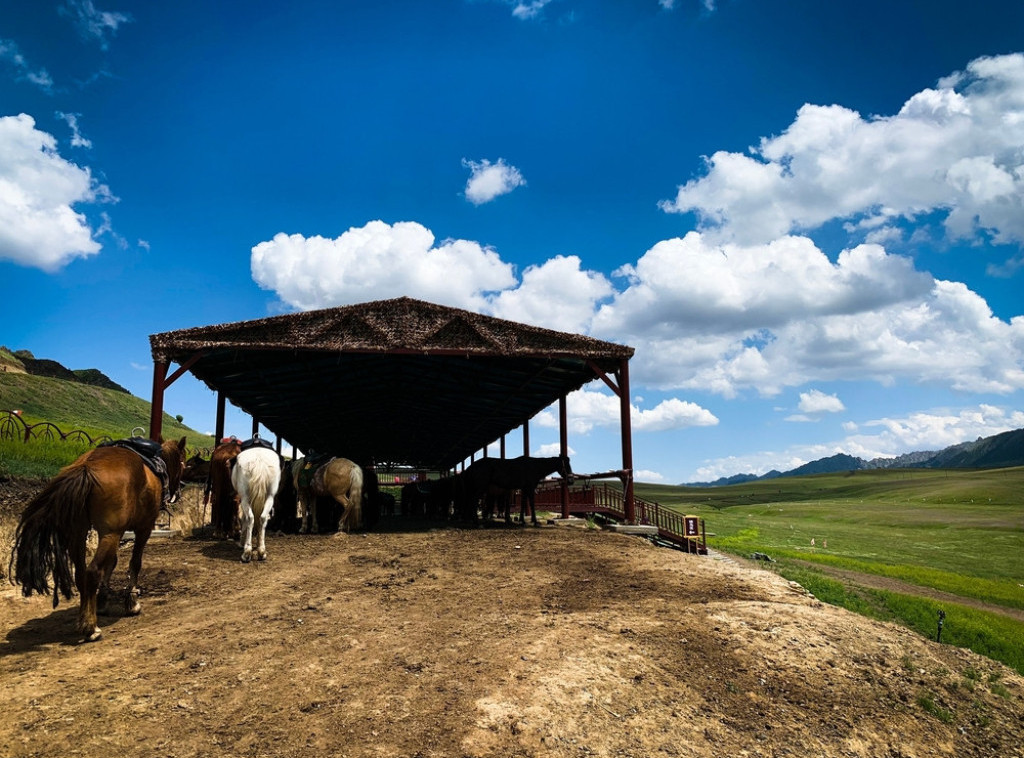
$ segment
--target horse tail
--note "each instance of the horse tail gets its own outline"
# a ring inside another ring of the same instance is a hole
[[[94,473],[84,465],[73,464],[63,470],[38,494],[28,504],[17,527],[8,571],[12,584],[21,584],[23,596],[29,597],[34,592],[43,595],[50,593],[49,576],[53,575],[53,606],[57,607],[60,593],[67,599],[71,599],[73,583],[73,550],[83,549],[89,525],[88,511],[90,495],[97,483]]]
[[[267,500],[277,490],[271,486],[276,483],[275,476],[279,477],[280,469],[275,470],[268,458],[258,454],[253,454],[240,461],[237,465],[244,467],[243,475],[249,504],[255,518],[260,518]],[[264,451],[254,451],[259,454]]]
[[[359,528],[363,525],[362,507],[362,503],[364,480],[363,469],[357,465],[353,465],[350,477],[350,482],[349,497],[353,507],[353,514],[354,528]]]

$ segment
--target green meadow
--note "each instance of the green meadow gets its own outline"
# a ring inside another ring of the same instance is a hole
[[[696,514],[705,519],[709,548],[746,557],[756,552],[770,556],[774,562],[763,564],[806,587],[820,599],[878,619],[895,621],[935,639],[940,609],[945,614],[942,642],[966,647],[1002,661],[1024,674],[1024,625],[1001,614],[973,609],[962,603],[942,603],[915,595],[867,589],[828,571],[833,568],[882,576],[1011,609],[1024,609],[1024,467],[984,470],[872,470],[778,479],[717,488],[692,488],[637,484],[636,494],[683,513]]]

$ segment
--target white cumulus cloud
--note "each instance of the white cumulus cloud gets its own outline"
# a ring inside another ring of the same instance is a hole
[[[486,293],[509,288],[515,284],[513,266],[502,261],[496,252],[475,242],[463,240],[446,240],[436,246],[433,232],[416,222],[386,223],[378,220],[350,229],[334,239],[280,233],[252,248],[251,261],[252,278],[263,288],[273,290],[287,304],[305,310],[407,295],[442,304],[480,311],[487,309]]]
[[[706,390],[730,397],[748,388],[769,396],[787,387],[818,381],[851,380],[931,382],[964,391],[1008,393],[1024,387],[1024,316],[1005,321],[994,316],[984,299],[959,282],[938,281],[914,268],[909,259],[889,254],[879,246],[865,244],[841,253],[834,264],[805,237],[784,237],[765,245],[713,245],[701,233],[692,232],[684,238],[659,242],[634,265],[621,268],[629,286],[600,308],[593,323],[594,335],[620,339],[637,348],[633,372],[639,383],[666,389]]]
[[[669,398],[648,409],[642,409],[635,404],[630,405],[631,426],[634,432],[654,432],[693,427],[718,425],[719,421],[710,411],[696,404],[676,398]],[[618,397],[604,392],[584,388],[568,395],[566,400],[569,432],[586,434],[596,427],[618,428],[620,424],[620,402]],[[557,408],[549,408],[534,417],[539,426],[558,428]]]
[[[1024,53],[975,59],[965,69],[912,96],[895,115],[867,117],[839,105],[804,105],[793,122],[781,135],[763,138],[748,154],[719,151],[706,160],[706,174],[679,187],[675,198],[660,203],[669,212],[697,212],[703,229],[747,245],[818,227],[831,219],[846,219],[875,226],[936,211],[944,213],[947,233],[953,239],[972,238],[983,231],[999,244],[1024,242]]]
[[[465,188],[465,197],[476,206],[492,201],[497,197],[509,193],[518,187],[527,184],[519,170],[499,158],[497,162],[492,163],[488,160],[474,161],[463,159],[463,165],[471,170],[471,174]]]
[[[555,256],[542,264],[528,267],[523,271],[521,284],[515,289],[502,291],[493,300],[489,308],[490,315],[539,326],[575,333],[586,332],[598,302],[609,297],[613,292],[612,284],[602,274],[581,269],[581,260],[576,256]]]
[[[71,260],[96,254],[101,248],[85,215],[75,209],[77,205],[112,200],[108,187],[94,181],[89,169],[81,167],[59,156],[54,136],[35,128],[35,119],[25,114],[0,117],[0,258],[51,272],[59,269]]]
[[[836,413],[844,411],[845,407],[841,400],[834,394],[828,395],[818,390],[812,390],[799,394],[799,408],[801,412],[809,414],[832,413]]]

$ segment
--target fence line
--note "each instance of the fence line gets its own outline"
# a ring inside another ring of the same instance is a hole
[[[694,524],[688,524],[685,516],[658,503],[634,496],[636,522],[640,525],[652,525],[657,527],[659,537],[690,552],[706,554],[707,550],[703,519],[698,519],[699,534],[694,532]],[[606,483],[598,484],[589,483],[568,488],[569,511],[576,514],[599,513],[621,520],[625,519],[624,495],[620,489]],[[536,492],[536,505],[543,505],[552,511],[561,508],[561,484],[553,486],[541,486]]]
[[[18,439],[25,443],[35,440],[70,442],[84,442],[92,445],[96,445],[113,440],[109,435],[101,435],[95,438],[84,430],[76,429],[66,432],[62,431],[56,424],[46,421],[29,424],[23,419],[18,411],[5,410],[0,412],[0,439]]]

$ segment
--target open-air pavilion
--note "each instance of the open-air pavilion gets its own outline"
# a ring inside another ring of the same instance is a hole
[[[216,437],[223,437],[226,400],[252,417],[254,434],[261,424],[278,438],[301,450],[342,455],[363,464],[401,465],[420,470],[451,472],[497,441],[504,457],[506,434],[522,426],[524,455],[529,455],[529,420],[542,410],[558,402],[561,454],[568,453],[567,395],[599,378],[620,398],[621,466],[626,521],[634,522],[628,362],[634,352],[632,347],[518,323],[404,297],[348,306],[152,334],[150,338],[154,367],[150,437],[160,436],[165,391],[188,371],[217,393]]]

